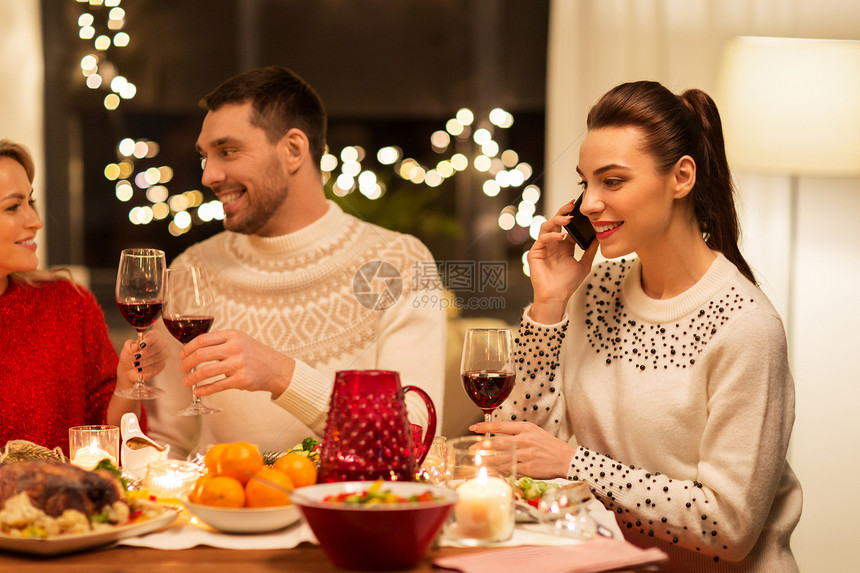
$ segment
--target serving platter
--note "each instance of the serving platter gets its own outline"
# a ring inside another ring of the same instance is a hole
[[[101,531],[80,534],[64,535],[46,539],[40,539],[13,537],[0,534],[0,551],[5,551],[47,556],[64,554],[86,550],[115,542],[125,538],[143,535],[159,529],[172,523],[180,513],[180,508],[174,507],[165,507],[165,511],[160,515],[145,521],[124,525],[120,525]]]

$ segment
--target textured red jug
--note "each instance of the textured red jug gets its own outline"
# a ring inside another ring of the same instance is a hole
[[[436,425],[435,407],[426,392],[415,386],[401,387],[398,372],[379,370],[337,371],[332,392],[320,454],[319,483],[342,481],[373,480],[377,479],[405,481],[412,481],[434,438]],[[428,427],[421,447],[413,447],[413,432],[407,417],[405,398],[406,392],[414,392],[424,400],[428,413]]]

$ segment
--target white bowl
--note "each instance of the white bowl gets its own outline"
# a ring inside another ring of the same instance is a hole
[[[261,508],[223,508],[198,504],[183,499],[184,506],[202,522],[220,531],[228,533],[259,533],[275,531],[286,527],[300,520],[301,516],[299,510],[295,505]]]

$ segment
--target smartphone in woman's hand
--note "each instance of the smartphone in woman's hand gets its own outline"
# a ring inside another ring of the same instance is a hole
[[[572,216],[571,222],[565,225],[565,229],[574,239],[579,246],[584,250],[588,248],[595,238],[595,231],[588,217],[582,214],[580,209],[582,203],[583,195],[579,196],[574,205],[574,209],[568,214]]]

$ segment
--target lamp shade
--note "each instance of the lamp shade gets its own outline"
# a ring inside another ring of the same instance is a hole
[[[860,176],[860,41],[762,37],[739,37],[730,41],[724,54],[720,77],[719,105],[723,122],[727,146],[733,165],[746,170],[793,175]]]

